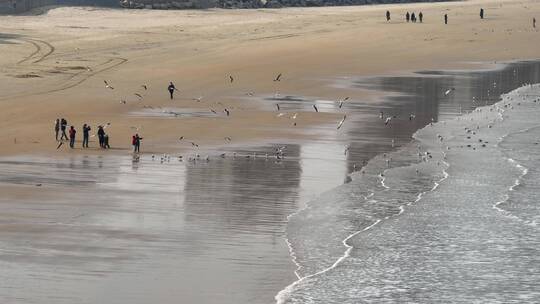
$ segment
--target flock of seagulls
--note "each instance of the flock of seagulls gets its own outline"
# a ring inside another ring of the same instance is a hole
[[[282,146],[275,149],[274,156],[276,160],[284,159],[286,147]],[[389,125],[395,116],[385,116],[381,110],[380,115],[380,119],[384,120],[384,125]],[[350,96],[336,100],[337,108],[342,109],[344,103],[350,100]],[[343,115],[342,119],[337,124],[336,129],[339,130],[343,127],[348,115]],[[277,117],[282,117],[288,115],[285,113],[281,112],[281,107],[279,103],[276,103],[275,106],[278,112]],[[296,120],[299,115],[298,113],[294,113],[288,118],[292,120],[295,127],[297,124]],[[162,163],[170,161],[170,156],[165,154],[160,157]],[[279,73],[273,80],[273,82],[281,82],[283,73]],[[106,80],[104,80],[105,88],[112,90],[116,89]],[[132,94],[140,100],[144,99],[143,94],[136,92]],[[455,88],[450,88],[443,93],[446,97],[455,90]],[[192,147],[199,148],[199,144],[193,141],[187,141]],[[192,99],[193,101],[200,102],[204,99],[203,94],[198,97]],[[223,112],[226,116],[230,116],[231,112],[228,108],[224,107]],[[195,157],[190,158],[191,161],[196,161],[202,159],[198,153]],[[235,78],[232,74],[228,76],[229,83],[234,83]],[[313,110],[317,113],[321,112],[320,111],[316,104],[312,104]],[[228,143],[232,142],[232,137],[227,136],[223,139]],[[347,145],[344,150],[344,154],[347,155],[351,147]],[[140,86],[144,91],[148,90],[148,84],[144,84]],[[219,113],[213,108],[209,108],[210,112],[217,115]],[[412,113],[409,116],[409,120],[413,120],[416,114]],[[257,157],[257,154],[243,156],[247,158]],[[280,95],[277,91],[273,98],[278,99]],[[185,137],[183,136],[179,137],[180,142],[185,141]],[[254,96],[254,92],[249,92],[245,95]],[[121,103],[126,105],[126,100],[122,98]],[[227,154],[223,153],[219,157],[225,158]],[[211,157],[207,156],[203,160],[209,161]],[[142,127],[131,127],[138,131]],[[178,160],[182,161],[183,157],[179,155]],[[156,159],[156,155],[152,155],[152,160]],[[237,157],[236,153],[233,153],[233,158]],[[265,159],[268,159],[268,154],[265,154]],[[392,147],[394,147],[394,140],[392,140]],[[139,159],[134,158],[134,161],[138,161]],[[148,108],[152,108],[150,105]],[[170,113],[177,114],[172,112]]]

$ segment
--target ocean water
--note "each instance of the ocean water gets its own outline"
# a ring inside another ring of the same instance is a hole
[[[291,217],[287,234],[294,259],[298,266],[298,280],[275,296],[278,303],[534,303],[540,302],[540,231],[537,225],[540,214],[540,205],[536,199],[540,180],[537,171],[540,165],[538,146],[540,142],[540,85],[526,85],[506,95],[497,104],[478,108],[471,113],[429,125],[415,133],[413,142],[392,153],[374,158],[362,172],[355,173],[351,182],[328,193]],[[391,158],[391,166],[385,163]]]

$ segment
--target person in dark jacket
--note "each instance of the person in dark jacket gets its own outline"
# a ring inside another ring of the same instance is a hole
[[[406,21],[409,22],[410,20],[410,15],[408,11],[405,16],[406,17]]]
[[[103,148],[104,148],[104,138],[105,134],[103,126],[99,125],[101,126],[98,126],[98,130],[97,133],[100,147]]]
[[[55,135],[56,141],[58,141],[58,137],[60,130],[60,119],[56,119],[55,126]]]
[[[423,14],[421,11],[418,16],[419,18],[420,23],[424,22],[423,21]]]
[[[69,139],[66,133],[67,125],[67,120],[63,118],[62,117],[60,123],[61,133],[62,131],[61,140],[65,139],[66,140],[68,140]]]
[[[387,22],[390,21],[391,17],[391,16],[389,11],[386,11],[386,18]]]
[[[82,128],[83,132],[83,138],[82,147],[84,148],[88,148],[89,138],[89,133],[91,129],[90,125],[84,124]]]
[[[174,93],[174,92],[176,89],[175,85],[171,82],[170,83],[168,87],[168,90],[170,94],[170,98],[172,101]]]
[[[480,18],[483,19],[484,19],[484,10],[482,7],[480,10]]]
[[[445,24],[448,24],[448,16],[446,13],[444,16],[444,20]]]

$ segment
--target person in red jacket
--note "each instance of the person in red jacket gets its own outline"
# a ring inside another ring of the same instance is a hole
[[[140,149],[140,142],[143,138],[141,136],[140,138],[138,134],[134,134],[132,138],[132,144],[134,147],[134,153],[138,153]]]
[[[74,148],[76,134],[76,130],[75,130],[74,126],[71,126],[69,130],[70,146],[72,148]]]

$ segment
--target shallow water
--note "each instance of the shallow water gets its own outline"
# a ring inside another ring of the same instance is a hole
[[[539,231],[536,222],[540,214],[538,202],[534,199],[538,180],[535,172],[540,162],[536,154],[540,125],[537,118],[540,113],[540,104],[531,95],[540,95],[540,85],[532,89],[527,87],[509,95],[505,102],[513,105],[494,107],[420,130],[411,146],[388,156],[400,157],[415,149],[433,156],[420,162],[383,170],[384,180],[379,177],[380,186],[370,188],[364,201],[358,200],[353,204],[339,205],[336,212],[325,207],[336,203],[325,200],[310,202],[310,207],[292,218],[288,233],[301,271],[299,280],[277,295],[278,303],[389,303],[402,302],[425,303],[531,303],[540,301]],[[374,158],[362,173],[349,184],[339,189],[341,200],[351,199],[345,193],[363,187],[370,171],[380,160]],[[318,231],[313,235],[300,229],[320,216],[332,220],[325,227],[336,232],[326,240]],[[382,215],[368,201],[377,201],[376,206],[387,205]],[[339,237],[346,242],[340,246],[341,251],[336,249]],[[339,214],[340,221],[332,219],[333,214]],[[396,213],[395,205],[403,207]]]
[[[285,112],[311,111],[314,101],[320,110],[347,113],[348,118],[341,131],[337,131],[334,125],[316,127],[319,139],[296,143],[284,142],[258,146],[227,149],[225,160],[217,155],[223,151],[207,151],[212,160],[188,161],[188,154],[181,163],[175,156],[163,162],[146,155],[137,164],[129,157],[76,156],[62,159],[39,156],[20,156],[0,159],[0,187],[14,193],[0,195],[0,268],[0,298],[6,302],[45,303],[149,303],[272,303],[276,293],[296,279],[285,236],[291,240],[299,266],[298,274],[304,276],[328,269],[344,252],[343,238],[351,233],[402,212],[403,208],[443,177],[443,165],[421,161],[416,144],[408,145],[414,132],[430,122],[454,116],[474,108],[472,97],[479,96],[480,103],[494,103],[499,94],[520,86],[522,82],[540,81],[539,62],[513,64],[502,70],[478,73],[453,73],[431,76],[362,79],[350,84],[363,88],[381,89],[400,93],[379,102],[350,100],[340,109],[335,102],[306,97],[261,98],[259,102],[271,107],[278,101]],[[329,302],[350,297],[331,294],[331,287],[346,288],[341,278],[318,286],[328,290],[328,297],[320,297],[309,289],[296,290],[291,299],[303,303],[309,298]],[[263,155],[272,153],[277,146],[286,146],[286,158],[280,161]],[[379,117],[380,110],[397,116],[387,127]],[[352,182],[342,185],[356,165],[358,171],[370,158],[362,173],[355,173]],[[304,207],[307,202],[311,208],[293,217],[287,229],[288,216]],[[441,95],[450,84],[457,89],[447,98]],[[507,204],[520,205],[522,201],[511,196]],[[413,165],[420,162],[421,170],[417,174]],[[493,88],[493,79],[505,81]],[[162,112],[137,114],[164,116]],[[409,113],[415,113],[416,119],[408,120]],[[199,115],[189,109],[185,115]],[[517,160],[523,160],[520,155],[512,155]],[[488,90],[494,97],[486,98]]]

